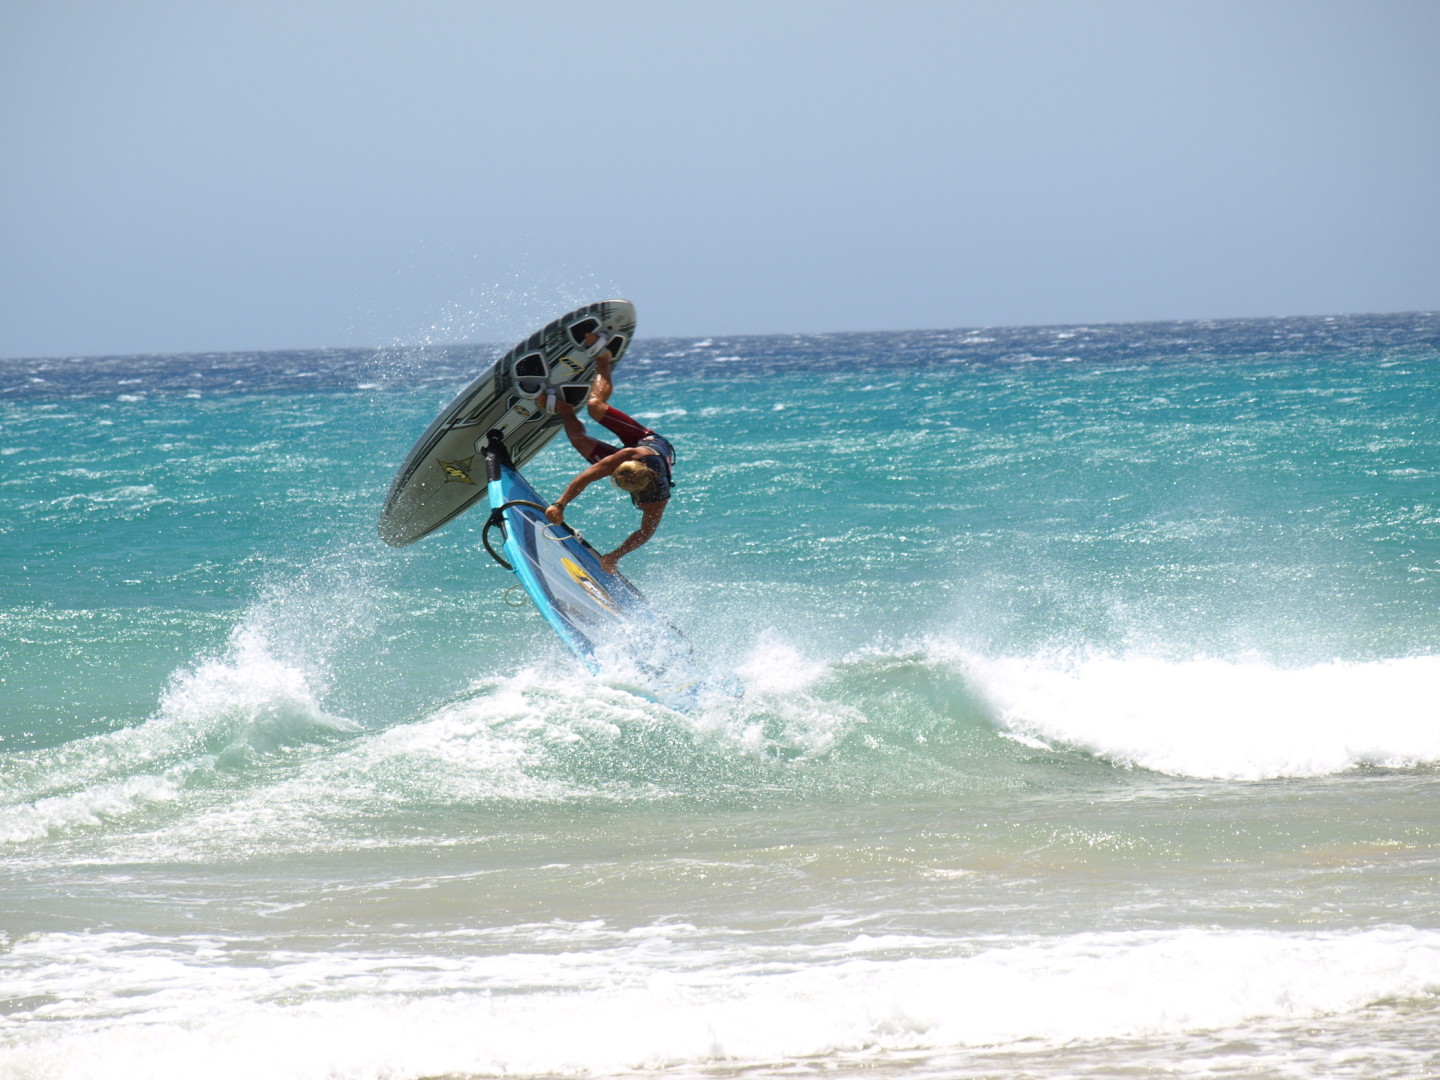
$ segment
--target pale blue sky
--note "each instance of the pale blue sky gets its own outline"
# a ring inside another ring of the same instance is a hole
[[[638,303],[641,336],[916,328],[1437,309],[1440,299],[1440,3],[1433,0],[1070,0],[738,0],[734,2],[525,0],[334,0],[12,0],[0,6],[0,356],[109,354],[462,341],[506,342],[576,302],[620,294]]]

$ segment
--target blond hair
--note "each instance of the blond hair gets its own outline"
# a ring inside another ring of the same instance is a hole
[[[628,492],[637,493],[649,485],[653,474],[651,470],[639,461],[631,460],[623,462],[616,467],[612,475],[612,479],[616,486]]]

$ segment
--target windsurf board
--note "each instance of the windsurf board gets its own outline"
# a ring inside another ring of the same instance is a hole
[[[421,435],[398,470],[381,511],[379,525],[380,538],[392,546],[406,546],[454,519],[486,496],[484,447],[491,431],[498,431],[505,449],[516,468],[529,460],[562,426],[560,418],[537,405],[536,396],[552,388],[578,409],[586,400],[595,371],[595,353],[608,347],[616,364],[632,340],[637,319],[631,302],[617,299],[591,303],[563,315],[512,348],[461,390]],[[591,332],[605,335],[604,344],[591,349],[584,342]]]

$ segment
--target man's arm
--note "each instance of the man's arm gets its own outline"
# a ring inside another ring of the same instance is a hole
[[[546,509],[546,518],[555,524],[563,523],[564,507],[574,500],[587,487],[595,481],[612,474],[619,464],[643,456],[644,452],[635,448],[624,448],[585,469],[574,477],[564,490],[559,498]]]
[[[668,502],[643,504],[642,508],[642,519],[640,527],[625,540],[615,551],[601,557],[602,567],[609,572],[614,573],[620,558],[646,543],[653,535],[658,527]]]

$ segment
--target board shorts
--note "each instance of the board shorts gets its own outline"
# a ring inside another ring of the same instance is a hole
[[[675,456],[673,448],[667,439],[610,405],[604,418],[599,422],[618,437],[624,447],[646,446],[659,452],[668,467],[673,467]],[[593,464],[617,452],[619,448],[596,440],[596,445],[585,459]]]

